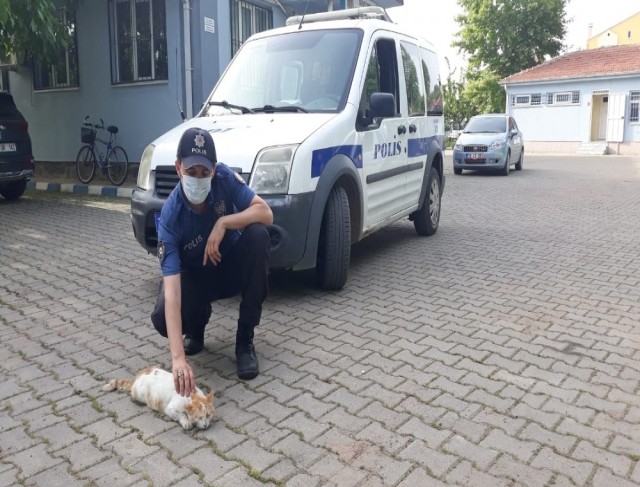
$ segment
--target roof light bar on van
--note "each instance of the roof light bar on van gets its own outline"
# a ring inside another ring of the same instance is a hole
[[[348,9],[337,10],[328,12],[323,12],[301,16],[296,16],[287,18],[286,25],[297,25],[301,23],[307,23],[325,21],[352,19],[365,19],[376,18],[390,22],[393,22],[386,12],[382,7],[363,7]]]

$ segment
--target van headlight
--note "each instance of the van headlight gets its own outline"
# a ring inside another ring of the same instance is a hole
[[[137,186],[144,190],[150,190],[150,179],[151,165],[153,153],[155,149],[155,145],[149,144],[145,149],[142,156],[139,167],[138,171]]]
[[[463,144],[459,143],[455,143],[454,148],[454,150],[463,151]]]
[[[284,146],[272,147],[264,149],[259,153],[256,159],[256,163],[249,182],[249,186],[258,194],[287,194],[293,158],[298,145],[290,145]]]
[[[495,140],[494,143],[493,141],[489,147],[489,150],[493,150],[500,149],[504,147],[505,143],[503,140]]]

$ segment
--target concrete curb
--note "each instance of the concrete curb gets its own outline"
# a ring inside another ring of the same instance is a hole
[[[130,198],[135,188],[127,187],[122,187],[95,185],[90,185],[70,183],[40,182],[30,181],[27,184],[27,190],[36,190],[52,192],[61,192],[79,194],[84,194],[105,196]]]

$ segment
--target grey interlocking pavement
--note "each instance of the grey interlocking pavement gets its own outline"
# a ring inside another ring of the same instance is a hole
[[[205,337],[205,351],[191,359],[200,386],[215,393],[217,419],[206,431],[188,432],[121,394],[101,391],[108,378],[131,376],[149,363],[170,367],[167,343],[153,329],[149,320],[160,278],[157,260],[143,251],[132,237],[128,199],[32,191],[16,202],[0,202],[0,485],[95,486],[357,486],[632,486],[640,481],[640,158],[528,156],[523,169],[506,177],[468,173],[455,177],[448,168],[439,232],[431,238],[417,237],[409,221],[398,222],[354,246],[350,278],[344,291],[325,292],[315,289],[309,274],[274,273],[256,341],[262,375],[247,383],[235,377],[234,344],[238,297],[217,303]]]

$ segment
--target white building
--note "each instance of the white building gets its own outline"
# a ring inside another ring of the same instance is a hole
[[[572,52],[503,79],[500,84],[504,86],[507,96],[506,112],[513,116],[524,133],[527,152],[587,153],[640,155],[640,43]]]

